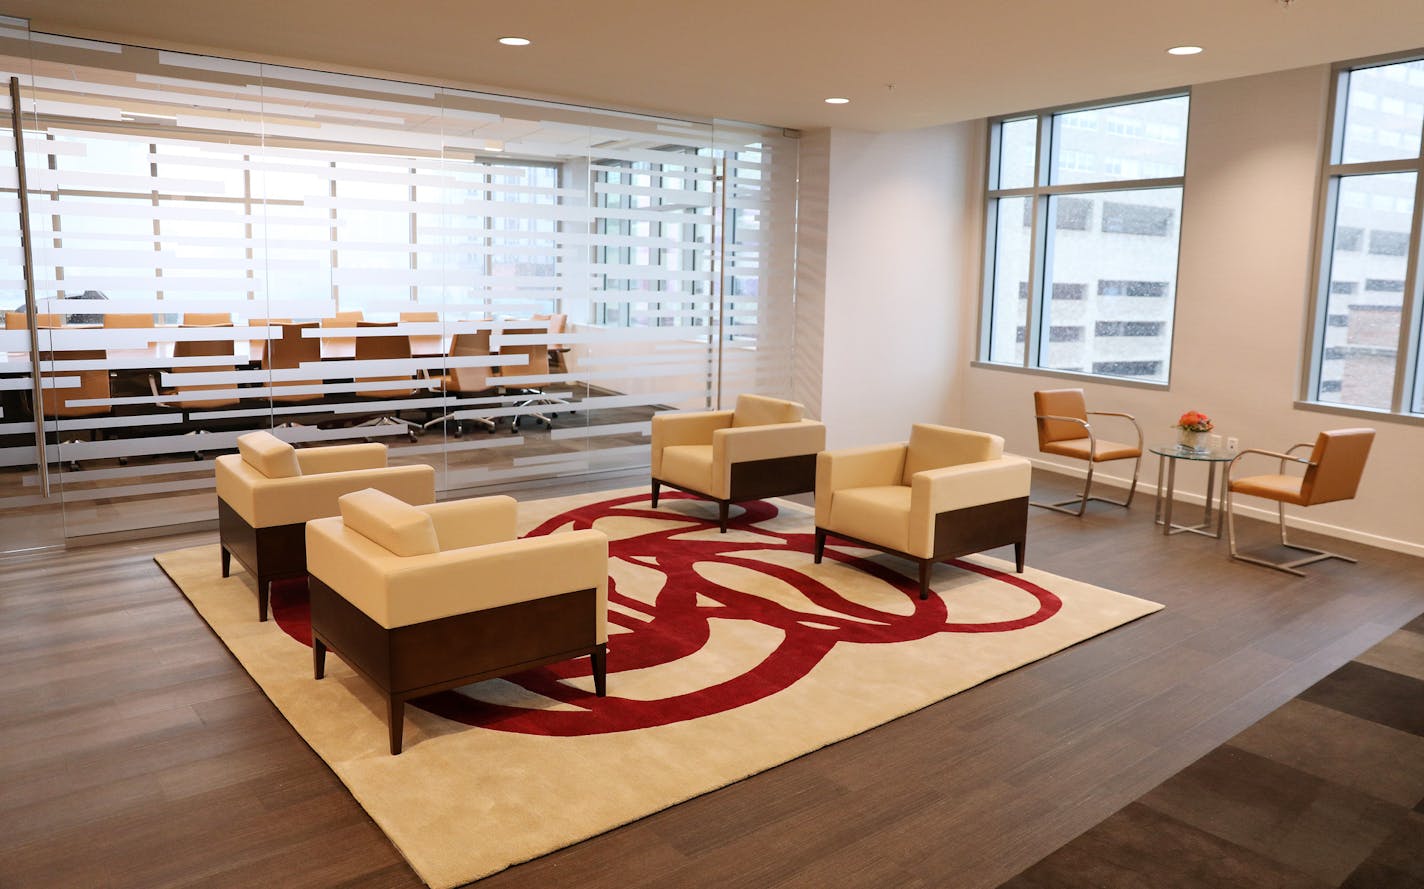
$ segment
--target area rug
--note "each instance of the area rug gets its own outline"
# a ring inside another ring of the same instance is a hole
[[[313,681],[304,583],[288,583],[273,590],[274,621],[252,620],[253,585],[245,571],[222,579],[217,544],[164,553],[155,559],[292,725],[342,780],[425,882],[436,889],[458,885],[592,836],[854,735],[1162,608],[1155,603],[1032,569],[1019,576],[1003,561],[978,555],[935,567],[931,598],[920,601],[911,563],[831,541],[823,565],[812,563],[813,517],[808,509],[783,501],[756,502],[734,510],[732,530],[719,535],[713,504],[670,493],[654,511],[645,490],[600,493],[520,504],[520,532],[533,535],[594,526],[610,537],[608,697],[595,698],[586,658],[429,697],[406,708],[404,753],[389,755],[382,697],[335,657],[328,659],[326,679]]]

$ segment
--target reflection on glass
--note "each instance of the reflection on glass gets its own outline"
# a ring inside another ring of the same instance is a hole
[[[1424,59],[1354,70],[1349,74],[1343,146],[1340,162],[1349,163],[1416,157],[1420,151],[1421,128],[1424,124]]]
[[[1041,365],[1049,368],[1162,382],[1168,378],[1182,188],[1106,192],[1050,198],[1049,210],[1054,246],[1048,280]]]
[[[1063,184],[1177,177],[1183,176],[1189,104],[1189,97],[1182,96],[1144,102],[1056,114],[1053,118],[1053,156],[1051,184]]]
[[[1386,409],[1391,406],[1412,218],[1415,174],[1409,173],[1343,177],[1339,182],[1330,261],[1326,318],[1317,397],[1320,401]]]
[[[1003,189],[1032,187],[1036,150],[1036,120],[1032,118],[1003,122],[1000,127],[999,188]]]
[[[1016,197],[997,200],[995,259],[993,269],[991,323],[989,361],[1023,364],[1024,356],[1030,265],[1031,225],[1031,198]]]

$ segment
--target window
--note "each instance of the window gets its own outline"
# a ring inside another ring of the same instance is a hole
[[[1417,54],[1411,58],[1344,68],[1337,72],[1331,112],[1336,134],[1322,165],[1324,203],[1317,240],[1319,261],[1315,281],[1315,316],[1310,348],[1310,371],[1303,396],[1306,400],[1405,414],[1424,414],[1424,385],[1421,381],[1420,340],[1421,304],[1419,273],[1421,238],[1413,220],[1424,182],[1424,159],[1420,136],[1424,120],[1424,59]]]
[[[1190,98],[1181,94],[994,121],[991,131],[981,360],[1033,368],[1166,382],[1169,366]]]

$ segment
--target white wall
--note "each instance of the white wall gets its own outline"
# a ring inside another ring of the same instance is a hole
[[[1356,500],[1295,511],[1302,527],[1424,555],[1424,427],[1296,409],[1312,257],[1312,223],[1327,101],[1328,69],[1322,66],[1193,87],[1170,390],[1160,391],[1102,383],[1084,384],[1090,408],[1125,410],[1138,416],[1149,442],[1171,440],[1173,419],[1188,408],[1204,411],[1214,419],[1220,434],[1239,436],[1243,447],[1278,449],[1314,438],[1319,430],[1369,424],[1379,432]],[[1029,456],[1037,453],[1032,410],[1033,390],[1080,384],[1048,376],[977,367],[964,372],[961,424],[1005,435],[1009,449]],[[971,341],[979,303],[970,287],[956,293],[961,329]],[[978,234],[961,242],[969,255],[936,262],[978,263]],[[971,187],[972,216],[982,212],[982,173],[980,169]],[[1106,464],[1107,473],[1125,479],[1131,463]],[[919,301],[937,311],[940,294],[921,291]],[[1187,490],[1201,490],[1203,477],[1192,473],[1184,480]],[[895,231],[901,228],[892,210],[881,221]],[[1155,480],[1156,463],[1144,463],[1144,479]],[[1254,466],[1264,472],[1274,471],[1274,464],[1264,460]],[[832,359],[844,354],[827,344]]]
[[[978,237],[977,183],[971,173],[980,166],[983,126],[978,122],[883,134],[833,129],[830,134],[828,212],[826,235],[821,417],[827,425],[830,448],[906,439],[912,422],[949,422],[957,415],[970,353],[960,332],[964,278],[977,275],[979,258],[963,245]]]

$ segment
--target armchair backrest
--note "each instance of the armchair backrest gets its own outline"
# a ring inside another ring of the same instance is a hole
[[[1312,466],[1308,467],[1302,482],[1301,492],[1305,505],[1352,499],[1355,495],[1375,434],[1373,428],[1348,428],[1320,432],[1310,458]]]
[[[440,551],[436,530],[432,517],[428,513],[379,490],[369,488],[341,496],[338,500],[343,525],[398,556],[405,557],[432,554]]]
[[[733,427],[752,426],[799,422],[804,417],[805,409],[803,405],[796,402],[752,394],[740,394],[737,399],[732,422]]]
[[[997,459],[1003,455],[1004,440],[1000,436],[968,430],[929,424],[913,424],[908,446],[901,484],[910,485],[914,475],[921,471]]]
[[[1087,421],[1085,396],[1082,389],[1058,389],[1034,391],[1035,414],[1040,417],[1046,415],[1075,418]],[[1076,423],[1039,419],[1036,421],[1039,446],[1060,441],[1080,439],[1088,437],[1084,427]]]
[[[237,443],[242,461],[267,478],[284,478],[300,476],[302,472],[297,459],[294,446],[265,431],[257,431],[238,436]]]

